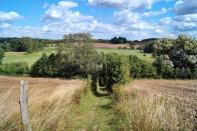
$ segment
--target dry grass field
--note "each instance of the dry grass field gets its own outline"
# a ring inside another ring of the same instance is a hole
[[[171,111],[172,110],[174,110],[171,114],[171,117],[173,114],[173,116],[172,120],[168,119],[172,122],[177,120],[173,119],[176,117],[182,120],[181,125],[184,129],[195,130],[197,129],[197,80],[134,80],[133,82],[127,85],[124,89],[124,95],[128,97],[130,93],[134,92],[140,96],[141,96],[142,100],[148,102],[145,104],[149,103],[148,105],[144,105],[147,109],[152,105],[150,101],[149,100],[153,98],[156,99],[153,101],[157,101],[159,99],[165,100],[164,104],[160,103],[159,106],[163,105],[164,106],[165,110],[162,111],[167,111],[167,109],[172,108]],[[160,115],[162,115],[161,111],[160,110]],[[154,111],[153,116],[155,112]],[[162,118],[164,118],[163,115]]]
[[[85,86],[85,82],[81,80],[71,80],[49,79],[36,78],[20,77],[0,76],[0,130],[22,130],[19,111],[20,107],[19,106],[19,94],[20,80],[29,80],[29,105],[28,103],[29,108],[31,125],[33,130],[63,130],[67,129],[70,125],[71,121],[71,115],[68,115],[72,109],[72,105],[73,101],[77,101],[77,100]]]

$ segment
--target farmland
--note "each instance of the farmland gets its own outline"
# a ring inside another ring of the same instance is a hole
[[[126,84],[126,88],[124,88],[125,95],[131,94],[135,92],[136,93],[141,96],[143,100],[153,98],[155,102],[157,98],[158,99],[164,99],[167,104],[164,106],[170,105],[175,107],[176,111],[176,112],[179,116],[179,119],[184,120],[182,121],[182,125],[184,129],[188,128],[190,129],[194,129],[197,123],[196,124],[197,119],[196,118],[197,114],[196,110],[197,104],[197,81],[195,80],[134,80],[133,82],[127,85]],[[132,106],[136,106],[138,105],[134,105]],[[148,106],[147,108],[151,105]]]

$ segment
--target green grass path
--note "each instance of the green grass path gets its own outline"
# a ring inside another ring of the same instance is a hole
[[[93,129],[93,127],[98,126],[100,131],[114,131],[116,127],[113,127],[117,125],[113,122],[112,121],[114,117],[114,113],[112,107],[112,102],[110,97],[108,96],[97,97],[93,95],[91,91],[88,91],[82,98],[79,106],[77,110],[76,111],[76,115],[75,126],[75,130],[83,130],[92,131]]]

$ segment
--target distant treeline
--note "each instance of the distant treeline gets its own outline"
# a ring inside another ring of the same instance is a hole
[[[105,43],[120,44],[124,44],[128,43],[135,44],[143,44],[146,43],[144,44],[158,40],[158,38],[151,38],[139,40],[135,40],[131,41],[133,40],[128,40],[127,38],[123,37],[114,37],[109,40],[107,39],[95,39],[94,42],[97,43]]]
[[[4,50],[5,51],[11,51],[22,52],[26,52],[30,53],[36,51],[42,50],[44,46],[51,45],[49,44],[54,44],[59,42],[59,40],[54,40],[42,39],[26,37],[21,37],[23,38],[0,38],[0,48]]]

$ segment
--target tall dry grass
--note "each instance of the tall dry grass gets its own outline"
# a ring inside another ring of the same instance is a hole
[[[78,80],[70,80],[66,81],[60,80],[47,80],[39,79],[33,80],[35,79],[30,79],[29,88],[29,102],[28,106],[29,108],[30,119],[32,130],[38,131],[56,131],[73,130],[73,125],[72,111],[75,106],[75,103],[79,101],[82,92],[85,86],[85,82]],[[5,82],[1,83],[0,89],[5,90],[1,92],[0,101],[0,130],[13,130],[15,131],[22,130],[20,114],[20,109],[18,101],[19,99],[19,84],[18,80],[14,79],[13,83],[11,88],[7,90],[2,88],[5,87],[1,84],[5,84],[7,86],[6,82],[13,82],[9,80],[5,80]],[[0,82],[2,82],[2,78],[0,78]]]
[[[182,128],[180,119],[174,106],[168,103],[168,101],[163,98],[157,96],[151,95],[141,95],[136,92],[132,91],[128,92],[123,90],[119,90],[118,93],[118,101],[116,105],[115,104],[115,109],[119,115],[120,119],[120,124],[121,130],[127,131],[131,130],[138,131],[161,131],[159,130],[174,131],[181,130]]]

